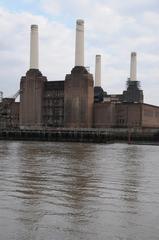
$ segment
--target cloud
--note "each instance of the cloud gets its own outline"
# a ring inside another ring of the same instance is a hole
[[[143,18],[143,22],[150,27],[150,26],[155,27],[157,27],[159,22],[159,13],[154,12],[150,11],[146,11],[145,13],[144,11]]]
[[[30,25],[34,23],[39,25],[40,47],[40,69],[48,78],[50,80],[64,79],[66,73],[70,71],[73,64],[73,50],[74,40],[73,31],[64,25],[57,22],[51,21],[49,22],[47,18],[40,16],[31,14],[26,12],[18,13],[14,13],[0,7],[0,14],[1,18],[0,25],[0,29],[1,33],[0,38],[0,67],[1,85],[0,90],[4,91],[5,96],[13,94],[18,90],[19,86],[20,78],[29,68],[29,59],[30,29]]]
[[[159,33],[156,29],[158,28],[157,24],[159,21],[159,14],[155,11],[159,5],[158,1],[154,0],[151,1],[147,0],[134,1],[130,0],[119,1],[113,0],[84,0],[80,1],[68,0],[69,1],[57,0],[53,1],[47,0],[41,0],[38,5],[36,0],[32,0],[32,4],[37,4],[37,9],[41,9],[39,13],[32,11],[28,12],[22,9],[17,12],[13,12],[6,8],[0,8],[0,29],[1,33],[0,38],[0,72],[2,79],[6,79],[1,84],[0,90],[3,90],[7,94],[16,92],[19,87],[20,76],[25,74],[29,67],[29,44],[30,24],[35,23],[39,25],[40,37],[40,69],[48,78],[48,80],[64,80],[65,74],[70,72],[74,64],[75,22],[76,18],[84,18],[85,22],[85,65],[90,67],[90,71],[94,73],[95,54],[102,54],[102,85],[104,89],[110,93],[119,93],[124,90],[127,77],[129,77],[130,59],[130,55],[131,51],[137,51],[138,55],[138,79],[141,80],[141,85],[144,91],[146,101],[155,104],[159,104],[158,99],[155,94],[150,94],[149,89],[155,90],[159,80],[159,50],[158,45]],[[10,90],[6,86],[10,85]]]
[[[60,1],[52,0],[42,0],[41,3],[41,7],[43,10],[44,11],[49,14],[54,15],[59,15],[61,12],[61,6],[59,2]]]

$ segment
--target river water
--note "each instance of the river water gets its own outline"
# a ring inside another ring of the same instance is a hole
[[[119,144],[94,144],[72,143],[34,142],[24,142],[0,141],[0,240],[111,240],[159,240],[159,146],[151,146]]]

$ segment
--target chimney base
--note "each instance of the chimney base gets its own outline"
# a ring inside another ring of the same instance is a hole
[[[93,109],[94,95],[93,82],[93,78],[92,74],[88,73],[88,72],[85,67],[80,66],[76,66],[72,69],[71,74],[67,74],[65,78],[64,96],[64,126],[70,128],[90,128],[92,127],[93,117]]]

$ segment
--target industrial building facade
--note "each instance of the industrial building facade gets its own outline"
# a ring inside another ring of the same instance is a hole
[[[143,103],[123,103],[104,102],[100,103],[95,103],[94,106],[94,126],[92,127],[99,128],[110,128],[114,127],[121,128],[158,128],[159,126],[159,107]]]
[[[30,68],[20,81],[20,103],[15,102],[15,99],[3,99],[0,103],[0,128],[40,129],[51,128],[112,128],[116,127],[125,128],[159,128],[159,107],[143,103],[143,92],[140,88],[140,84],[137,80],[136,73],[136,53],[131,53],[130,76],[127,83],[127,89],[121,94],[111,95],[104,91],[101,86],[101,56],[96,54],[96,61],[95,82],[94,84],[93,77],[84,66],[84,20],[77,20],[76,29],[75,65],[70,73],[65,76],[65,80],[59,81],[48,81],[46,77],[39,71],[38,60],[38,25],[31,25],[30,67]]]

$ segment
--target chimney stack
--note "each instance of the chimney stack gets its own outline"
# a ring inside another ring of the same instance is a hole
[[[137,56],[136,52],[132,52],[131,54],[131,58],[130,71],[130,80],[133,81],[137,81]]]
[[[101,55],[96,55],[95,68],[95,86],[97,87],[101,87]]]
[[[38,69],[39,67],[39,48],[38,33],[38,25],[31,25],[31,29],[30,44],[30,69]]]
[[[75,51],[75,66],[84,66],[84,21],[80,19],[76,21],[76,36]]]

